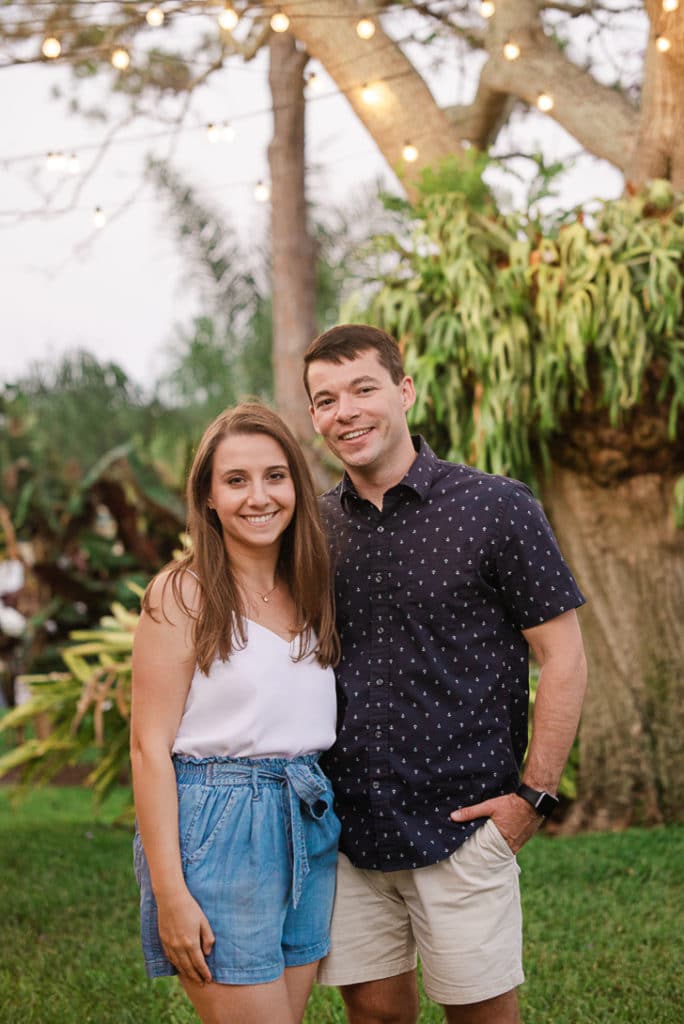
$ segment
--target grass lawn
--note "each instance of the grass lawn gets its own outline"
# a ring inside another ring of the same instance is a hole
[[[41,789],[13,810],[8,787],[0,789],[0,1022],[10,1024],[196,1024],[196,1019],[175,979],[149,982],[144,975],[139,948],[136,891],[130,863],[131,833],[109,824],[123,803],[123,793],[110,801],[96,821],[88,792],[75,788]],[[520,992],[524,1024],[680,1024],[684,1019],[684,826],[665,829],[551,839],[537,836],[522,853],[527,983]],[[310,1003],[306,1024],[343,1024],[345,1019],[337,993],[316,989]],[[435,1024],[443,1019],[439,1009],[424,1002],[420,1024]]]

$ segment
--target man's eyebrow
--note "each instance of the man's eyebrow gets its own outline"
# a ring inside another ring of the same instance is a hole
[[[380,380],[370,375],[364,375],[353,379],[350,383],[350,387],[356,387],[365,383],[371,383],[378,384]],[[314,401],[321,397],[331,395],[332,393],[329,389],[324,387],[315,392],[312,396],[312,401]]]

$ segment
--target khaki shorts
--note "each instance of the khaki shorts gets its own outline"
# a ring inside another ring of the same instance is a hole
[[[522,921],[518,882],[519,870],[516,858],[490,818],[451,857],[432,866],[386,873],[354,868],[344,854],[339,856],[330,953],[320,964],[318,979],[321,984],[342,986],[393,977],[416,968],[418,951],[422,963],[424,990],[430,998],[444,1005],[472,1004],[504,993],[523,983],[522,956]]]

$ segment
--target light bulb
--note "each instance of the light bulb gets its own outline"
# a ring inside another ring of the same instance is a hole
[[[277,33],[283,33],[288,30],[290,23],[289,17],[283,11],[276,11],[270,19],[270,25],[273,31]]]
[[[306,82],[306,87],[312,92],[316,92],[320,90],[322,82],[320,77],[314,70],[307,75]]]
[[[543,112],[548,112],[553,109],[554,103],[553,97],[547,93],[543,92],[538,95],[536,103],[539,110]]]
[[[362,87],[361,94],[362,101],[370,106],[378,105],[380,97],[377,88],[371,84],[366,84]]]
[[[662,53],[665,53],[669,51],[671,47],[671,42],[669,38],[665,36],[657,36],[655,41],[657,49]]]
[[[221,133],[219,125],[215,123],[209,123],[207,126],[207,139],[210,143],[214,143],[220,140]]]
[[[519,45],[513,41],[508,41],[503,48],[503,54],[505,58],[510,61],[513,61],[519,58],[521,53]]]
[[[64,169],[66,161],[65,153],[58,151],[54,152],[50,152],[47,154],[46,163],[47,169],[52,172],[60,172]]]
[[[235,137],[235,130],[233,126],[229,122],[224,122],[222,126],[222,140],[229,143],[234,141]]]
[[[230,2],[219,15],[218,18],[218,22],[221,28],[227,31],[232,31],[237,25],[239,20],[239,16]]]
[[[49,59],[56,59],[61,53],[61,45],[59,41],[56,37],[50,36],[43,40],[41,49],[43,56]]]
[[[74,152],[68,157],[67,164],[67,169],[70,174],[75,175],[80,174],[80,162],[78,157]]]
[[[165,17],[163,10],[157,6],[153,6],[146,12],[146,22],[152,27],[159,27],[163,24]]]
[[[374,21],[370,18],[364,17],[357,22],[356,29],[357,35],[364,40],[368,40],[375,34],[376,28]]]
[[[254,197],[259,202],[266,203],[270,198],[270,189],[268,185],[262,181],[258,181],[254,190]]]
[[[489,0],[484,0],[480,5],[480,13],[483,18],[488,19],[492,17],[495,13],[495,4]]]
[[[97,207],[94,212],[93,219],[94,226],[99,229],[103,228],[107,221],[106,215],[102,209],[103,208]]]
[[[111,62],[114,68],[121,71],[126,70],[130,64],[130,56],[127,50],[121,47],[117,47],[112,53],[111,58]]]
[[[663,0],[662,8],[664,12],[669,13],[673,12],[677,10],[679,6],[679,0]]]
[[[410,142],[406,142],[403,147],[402,152],[402,156],[406,161],[411,163],[416,161],[419,155],[417,147]]]

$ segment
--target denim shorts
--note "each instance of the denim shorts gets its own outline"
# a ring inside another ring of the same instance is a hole
[[[340,823],[334,812],[331,784],[317,764],[317,754],[292,759],[174,758],[178,792],[180,852],[186,885],[208,918],[215,937],[214,947],[206,959],[214,981],[227,984],[255,984],[277,980],[284,968],[315,962],[328,953]],[[140,890],[141,934],[146,971],[150,978],[178,973],[163,951],[157,924],[157,909],[140,835],[134,837],[134,868]]]

